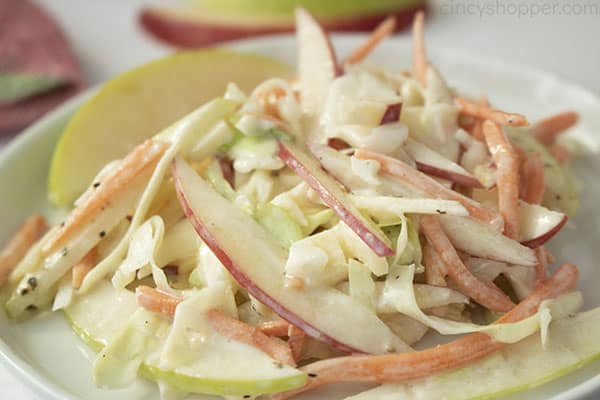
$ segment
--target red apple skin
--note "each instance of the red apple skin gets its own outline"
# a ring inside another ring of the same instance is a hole
[[[380,121],[380,125],[385,125],[385,124],[398,122],[401,113],[402,107],[402,103],[395,103],[387,106],[387,107]]]
[[[280,33],[293,32],[295,27],[291,21],[289,25],[267,26],[238,25],[234,20],[229,24],[215,23],[208,20],[204,21],[195,21],[180,19],[157,8],[149,8],[142,9],[139,15],[139,21],[145,30],[162,40],[173,45],[181,47],[203,47],[214,43],[236,39]],[[384,14],[373,15],[342,19],[321,21],[325,29],[331,31],[371,31],[388,16],[392,14],[396,19],[396,29],[400,30],[410,25],[416,12],[426,8],[422,5]]]
[[[476,178],[451,171],[446,170],[433,166],[416,161],[416,166],[418,170],[428,175],[433,176],[447,180],[455,183],[461,186],[472,188],[484,189],[485,187]]]
[[[520,243],[530,248],[534,249],[544,244],[559,232],[564,226],[568,222],[568,218],[565,214],[561,221],[551,229],[539,236],[522,242]]]
[[[316,192],[324,203],[336,212],[340,218],[379,256],[390,256],[395,254],[394,250],[374,233],[341,201],[321,182],[311,173],[310,169],[295,157],[293,153],[286,145],[283,141],[279,141],[279,158]],[[317,159],[316,162],[321,166]]]
[[[240,286],[244,288],[257,299],[271,309],[282,318],[292,324],[300,328],[308,335],[316,339],[326,343],[339,350],[350,353],[364,354],[364,352],[353,348],[325,334],[302,319],[290,310],[282,305],[261,288],[253,282],[233,260],[229,256],[207,227],[197,216],[193,211],[190,204],[178,175],[176,165],[174,162],[171,170],[178,199],[184,213],[202,240],[211,250]]]
[[[350,148],[351,146],[343,140],[338,138],[329,138],[327,142],[327,145],[332,148],[336,150],[342,150]]]

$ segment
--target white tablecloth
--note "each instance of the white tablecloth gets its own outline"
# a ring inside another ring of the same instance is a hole
[[[440,47],[449,46],[522,64],[527,64],[548,70],[595,91],[600,91],[600,55],[597,42],[600,35],[600,1],[539,1],[527,0],[499,1],[500,5],[489,8],[480,8],[485,3],[477,0],[437,0],[432,2],[432,15],[427,27],[427,42]],[[82,63],[91,86],[145,61],[167,53],[170,49],[149,38],[136,23],[137,12],[145,0],[104,0],[100,1],[64,0],[38,0],[59,20],[69,36]],[[2,399],[21,400],[33,400],[38,398],[0,364],[0,391]],[[549,3],[553,10],[540,8],[545,3]],[[0,139],[0,147],[7,141]],[[588,10],[583,9],[584,4],[588,4]]]

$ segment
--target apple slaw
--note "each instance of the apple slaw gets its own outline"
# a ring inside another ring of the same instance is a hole
[[[44,216],[33,215],[0,253],[0,282],[10,294],[5,306],[8,316],[19,320],[48,309],[64,311],[77,331],[99,352],[93,367],[97,385],[114,389],[131,384],[140,374],[158,382],[163,398],[176,398],[189,392],[248,398],[267,394],[281,400],[330,383],[361,381],[382,384],[384,389],[466,366],[528,340],[546,351],[554,322],[574,316],[582,306],[577,267],[566,262],[554,269],[555,258],[545,246],[578,209],[578,194],[568,166],[575,147],[561,135],[578,122],[575,112],[567,112],[530,124],[525,116],[493,108],[486,99],[472,99],[453,89],[430,61],[425,49],[422,12],[416,16],[413,27],[414,47],[412,71],[391,71],[366,60],[375,47],[395,30],[393,17],[384,21],[359,48],[339,63],[328,36],[310,14],[298,8],[296,18],[299,47],[298,76],[288,79],[268,79],[247,95],[231,82],[223,97],[211,101],[133,149],[123,159],[107,163],[75,203],[65,220],[48,229]],[[418,350],[425,335],[465,335],[444,345]]]

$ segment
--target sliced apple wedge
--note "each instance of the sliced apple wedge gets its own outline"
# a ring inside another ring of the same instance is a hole
[[[309,335],[344,351],[352,352],[381,353],[392,351],[406,351],[410,348],[403,342],[370,310],[352,298],[332,288],[327,287],[296,290],[286,286],[285,267],[288,252],[274,241],[269,233],[248,215],[214,191],[186,162],[179,158],[174,162],[173,175],[179,201],[186,215],[199,235],[240,285],[284,319],[303,330]]]
[[[296,28],[298,47],[298,63],[299,83],[302,107],[309,114],[315,116],[321,115],[331,83],[339,73],[338,63],[329,37],[312,15],[302,8],[297,8],[295,12]]]
[[[444,230],[452,243],[456,248],[474,256],[514,264],[526,266],[535,266],[538,261],[532,249],[524,246],[515,240],[511,239],[487,225],[470,218],[461,217],[446,215],[440,215],[438,218]]]
[[[370,192],[374,191],[379,195],[406,197],[412,198],[419,197],[419,193],[400,182],[389,178],[385,176],[379,176],[380,185],[376,185],[367,181],[353,171],[352,166],[351,158],[344,154],[335,150],[329,146],[318,144],[310,144],[310,149],[313,155],[318,159],[325,170],[349,190],[353,193],[361,193],[365,191]]]
[[[389,400],[442,399],[451,400],[504,398],[509,394],[533,388],[576,370],[598,358],[600,354],[600,342],[596,339],[600,333],[600,307],[577,315],[554,321],[550,327],[547,348],[542,348],[539,337],[533,335],[494,354],[461,368],[406,383],[386,384],[351,397],[346,400]],[[548,398],[542,394],[522,395],[517,398]]]
[[[366,0],[346,2],[282,1],[278,0],[257,2],[253,0],[202,0],[198,1],[179,1],[183,6],[167,8],[161,5],[145,7],[140,13],[139,20],[144,29],[159,39],[176,46],[198,48],[226,40],[241,39],[255,36],[288,32],[294,32],[293,9],[298,5],[304,4],[311,9],[328,30],[337,31],[373,31],[386,17],[393,16],[397,22],[396,30],[410,25],[416,11],[423,8],[423,0],[404,0],[378,1]]]
[[[568,219],[566,214],[559,212],[550,210],[542,206],[524,202],[520,202],[520,242],[524,245],[533,248],[539,247],[549,240],[562,229]]]
[[[153,348],[146,347],[133,337],[137,332],[129,332],[122,340],[129,341],[131,345],[141,347],[136,350],[147,352],[137,372],[143,377],[151,380],[164,382],[181,390],[197,393],[205,393],[242,396],[276,392],[296,388],[303,385],[307,376],[297,369],[276,363],[269,357],[254,348],[228,339],[217,334],[207,335],[201,346],[192,343],[195,339],[193,335],[181,335],[177,338],[186,351],[188,357],[176,360],[175,364],[168,368],[161,361],[161,353],[167,343],[165,335],[172,331],[171,321],[157,316],[156,321],[149,318],[142,322],[145,327],[131,326],[141,332],[153,322],[152,330]],[[108,281],[103,281],[92,291],[80,296],[64,312],[74,332],[95,352],[100,352],[120,335],[134,314],[139,311],[133,292],[123,289],[116,289]],[[200,316],[192,320],[197,327],[202,324],[201,310],[190,310]],[[205,296],[204,308],[211,307],[210,301],[218,297],[217,295]],[[117,367],[126,360],[124,358],[114,360]],[[178,321],[179,329],[182,322],[186,322],[184,317]],[[221,288],[215,287],[210,289],[218,292]],[[201,335],[196,328],[196,336]]]
[[[387,156],[383,154],[364,149],[358,149],[355,153],[355,157],[362,159],[368,159],[378,161],[381,167],[381,171],[391,177],[403,183],[424,196],[459,201],[468,211],[472,218],[487,224],[495,228],[501,228],[503,223],[502,218],[497,211],[486,208],[479,203],[459,193],[445,187],[430,177],[416,170],[411,166],[401,160]]]
[[[479,180],[457,163],[455,163],[421,143],[413,139],[408,138],[403,148],[415,159],[416,163],[417,169],[426,174],[451,181],[465,187],[480,188],[484,187]]]
[[[290,142],[279,140],[279,156],[288,166],[316,192],[324,203],[336,212],[341,219],[379,256],[387,256],[395,254],[389,241],[374,223],[364,216],[354,205],[335,179],[326,173],[317,159],[300,147]]]

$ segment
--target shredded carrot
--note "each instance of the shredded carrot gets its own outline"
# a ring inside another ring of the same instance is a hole
[[[539,204],[542,202],[545,190],[544,168],[542,158],[537,152],[532,152],[527,154],[526,158],[522,164],[522,170],[523,174],[521,182],[522,183],[520,197],[525,201],[532,204]]]
[[[286,321],[282,320],[278,320],[274,321],[270,321],[260,324],[259,329],[265,334],[269,336],[275,336],[280,337],[287,336],[290,330],[293,325],[292,325]]]
[[[183,301],[184,299],[175,296],[147,286],[138,286],[136,289],[136,301],[138,305],[150,311],[156,312],[168,316],[174,316],[177,305]]]
[[[572,155],[569,149],[565,146],[561,144],[555,144],[551,146],[549,150],[553,157],[558,161],[562,163],[563,162],[569,161],[571,159]]]
[[[476,201],[452,190],[445,187],[430,177],[416,170],[411,166],[398,159],[392,158],[388,156],[362,148],[356,150],[355,157],[362,159],[371,159],[379,162],[382,172],[386,173],[408,185],[415,190],[428,197],[459,201],[466,208],[472,218],[491,225],[496,228],[501,228],[502,224],[502,219],[498,213],[493,210],[486,208]]]
[[[464,264],[442,228],[436,217],[430,215],[421,217],[420,222],[421,229],[428,241],[444,264],[446,268],[448,275],[458,287],[461,292],[491,310],[503,312],[511,310],[514,306],[510,298],[491,282],[483,282],[476,278],[468,269]]]
[[[375,383],[402,382],[422,378],[444,371],[457,368],[490,354],[504,347],[505,343],[497,342],[484,333],[473,333],[446,344],[433,347],[425,350],[398,354],[348,356],[322,360],[300,368],[309,375],[309,379],[304,387],[272,396],[272,400],[284,400],[294,395],[328,384],[342,382],[371,382]],[[525,299],[494,323],[513,323],[528,317],[535,313],[542,301],[557,297],[572,290],[576,287],[579,274],[577,268],[570,264],[563,264],[552,276],[536,289]]]
[[[276,321],[271,321],[261,324],[258,328],[261,332],[269,336],[283,337],[288,336],[288,344],[293,354],[294,360],[298,361],[300,358],[306,335],[303,330],[283,320],[278,320]]]
[[[413,75],[423,86],[427,86],[427,71],[429,63],[427,57],[424,35],[424,13],[421,11],[415,15],[413,22]]]
[[[423,258],[423,262],[425,269],[425,279],[428,284],[438,286],[447,286],[446,279],[445,280],[447,274],[446,267],[433,247],[427,240],[422,243]]]
[[[306,338],[306,333],[298,327],[292,326],[288,335],[288,346],[290,347],[293,357],[296,362],[300,361]]]
[[[4,247],[0,253],[0,286],[3,285],[12,271],[33,245],[40,238],[47,228],[47,224],[46,220],[43,216],[35,214],[27,218],[20,228]]]
[[[273,87],[270,91],[266,91],[259,94],[257,99],[259,104],[263,109],[265,114],[273,117],[281,121],[281,116],[279,112],[278,102],[281,98],[285,97],[286,93],[285,89],[278,87]]]
[[[132,150],[123,160],[118,168],[100,184],[91,196],[82,204],[71,212],[63,226],[56,230],[55,234],[49,238],[43,249],[45,254],[49,254],[60,248],[78,228],[85,225],[95,218],[110,201],[121,192],[127,189],[133,180],[153,168],[169,145],[165,142],[153,140],[148,140]]]
[[[511,145],[505,133],[500,125],[489,120],[484,123],[484,133],[487,145],[497,168],[497,184],[499,200],[499,209],[501,214],[504,219],[504,232],[506,236],[518,240],[519,236],[519,160],[517,154]]]
[[[554,255],[545,247],[543,247],[544,249],[546,259],[548,264],[550,265],[554,263],[556,261]]]
[[[471,133],[474,138],[478,140],[483,142],[484,140],[483,125],[483,120],[479,119],[475,119],[474,122]],[[489,102],[487,98],[484,97],[479,100],[479,103],[481,106],[488,107],[490,106]]]
[[[536,122],[531,128],[531,134],[534,135],[539,142],[546,145],[552,145],[560,134],[577,124],[579,117],[576,112],[569,111],[557,114]]]
[[[257,348],[275,360],[287,365],[296,366],[290,347],[282,342],[270,338],[259,330],[259,328],[248,324],[226,315],[221,310],[210,310],[207,314],[207,318],[216,332],[233,340],[241,342]]]
[[[500,110],[494,109],[480,103],[477,103],[462,97],[455,97],[455,105],[458,107],[461,114],[471,116],[479,119],[492,121],[500,125],[521,126],[529,125],[526,117],[520,114],[508,113]]]
[[[345,64],[355,64],[364,60],[377,46],[381,42],[395,31],[396,27],[396,17],[390,16],[380,23],[372,32],[365,43],[351,53],[345,61]]]
[[[75,264],[72,270],[72,285],[74,289],[79,289],[87,273],[93,269],[97,262],[97,253],[96,248],[92,248],[77,264]]]
[[[547,272],[547,268],[549,264],[549,261],[547,256],[548,254],[544,246],[540,246],[534,250],[538,262],[535,267],[534,286],[533,284],[534,289],[540,286],[546,279]]]
[[[214,329],[220,334],[256,347],[278,361],[293,366],[301,353],[305,334],[302,330],[282,320],[269,322],[256,327],[227,316],[216,310],[211,310],[207,315]],[[138,305],[148,310],[171,317],[175,315],[176,308],[184,299],[148,286],[137,286],[136,291],[136,301]],[[288,345],[270,340],[267,336],[289,337]]]
[[[446,267],[433,247],[427,240],[423,240],[422,243],[423,259],[423,263],[425,270],[425,280],[427,284],[436,286],[447,287],[446,277],[448,274]],[[446,319],[453,319],[449,316],[452,314],[456,314],[455,308],[454,308],[447,305],[430,308],[427,311],[428,314],[440,317]]]

